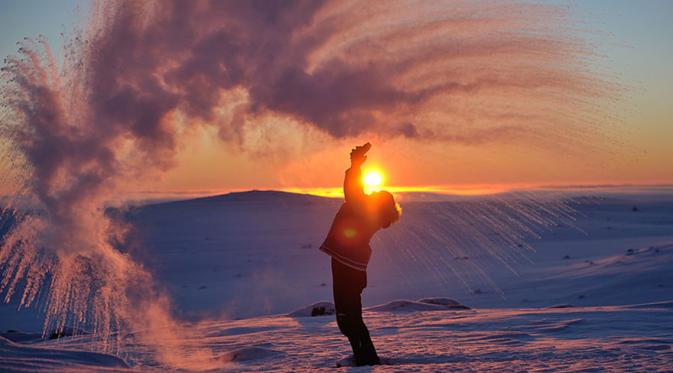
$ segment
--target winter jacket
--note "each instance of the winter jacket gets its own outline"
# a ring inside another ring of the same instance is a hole
[[[365,194],[361,178],[361,172],[359,168],[351,168],[346,171],[344,183],[344,191],[345,201],[337,212],[327,236],[320,249],[344,265],[360,271],[366,271],[371,254],[369,243],[372,236],[380,228],[375,219],[376,215],[369,197]]]

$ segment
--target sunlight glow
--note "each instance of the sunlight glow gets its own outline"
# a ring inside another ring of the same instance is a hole
[[[365,188],[365,193],[369,194],[373,192],[380,191],[382,188],[384,178],[381,172],[377,170],[369,170],[364,173],[363,177],[363,181]]]
[[[403,198],[403,194],[410,193],[424,195],[435,194],[439,196],[461,196],[463,197],[492,195],[509,192],[518,189],[526,189],[535,188],[535,185],[465,185],[443,186],[393,186],[387,185],[384,189],[396,195],[396,198],[401,197]],[[305,187],[303,188],[295,187],[293,188],[281,188],[282,191],[293,193],[307,194],[331,198],[343,198],[343,187]],[[368,191],[366,185],[364,190]],[[379,190],[383,190],[382,186]]]

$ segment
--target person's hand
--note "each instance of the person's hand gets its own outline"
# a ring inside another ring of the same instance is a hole
[[[367,143],[363,145],[354,147],[350,153],[351,165],[357,167],[361,166],[366,160],[367,158],[366,154],[371,147],[371,143]]]

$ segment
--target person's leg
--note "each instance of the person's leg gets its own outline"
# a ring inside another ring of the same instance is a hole
[[[361,293],[366,286],[366,273],[361,272],[357,278],[357,292],[354,296],[353,319],[354,338],[357,342],[358,346],[358,356],[356,359],[356,365],[370,365],[381,364],[370,336],[368,329],[365,324],[362,315]]]
[[[347,271],[345,266],[332,258],[333,292],[336,315],[336,319],[339,330],[347,337],[353,346],[352,338],[355,330],[353,327],[352,317],[354,308],[354,300],[352,288],[353,282]]]
[[[366,273],[352,269],[338,262],[333,260],[332,264],[333,278],[333,285],[337,324],[341,332],[348,338],[354,353],[354,358],[356,365],[367,365],[378,364],[379,360],[367,329],[362,318],[361,292],[366,285]]]

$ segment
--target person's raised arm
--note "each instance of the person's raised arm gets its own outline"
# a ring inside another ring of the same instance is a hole
[[[357,203],[363,200],[365,196],[363,183],[361,175],[361,167],[367,158],[366,154],[371,146],[370,142],[363,145],[355,147],[350,153],[351,167],[347,170],[346,170],[344,182],[344,196],[346,202]]]

